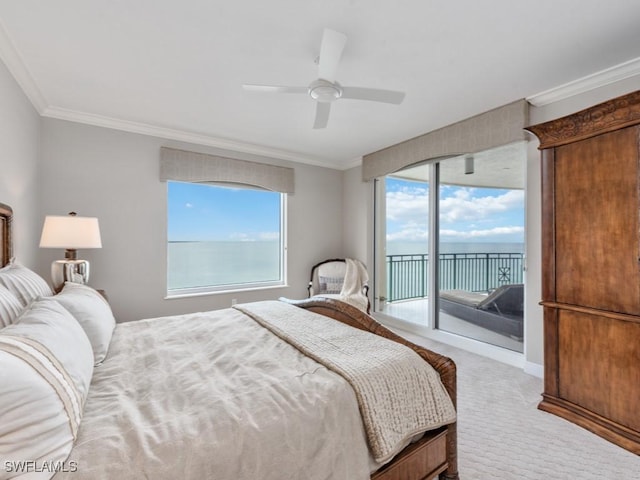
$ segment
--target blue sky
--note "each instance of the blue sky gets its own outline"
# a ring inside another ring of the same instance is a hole
[[[176,182],[168,182],[168,241],[224,241],[240,241],[278,240],[280,227],[280,193],[260,190],[251,190],[244,188],[220,187],[200,184]]]
[[[524,239],[524,191],[499,189],[445,186],[441,188],[440,207],[440,242],[515,242],[522,243]],[[428,213],[428,183],[409,181],[388,177],[386,182],[387,218],[387,242],[427,241]]]
[[[279,239],[280,226],[280,194],[274,192],[168,181],[169,241],[250,241]],[[445,186],[441,188],[440,211],[441,242],[513,242],[522,243],[524,239],[524,191],[496,189]],[[387,242],[427,241],[428,184],[387,177]]]

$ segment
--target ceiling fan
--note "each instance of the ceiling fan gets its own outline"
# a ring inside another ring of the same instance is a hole
[[[306,94],[317,102],[315,118],[313,126],[314,129],[321,129],[327,126],[330,111],[331,103],[339,99],[349,99],[364,100],[395,104],[401,104],[406,93],[398,91],[359,87],[342,86],[336,80],[337,69],[346,43],[347,38],[345,34],[325,28],[322,39],[319,57],[317,61],[318,65],[318,79],[314,81],[308,86],[278,86],[247,84],[242,85],[245,90],[252,91],[275,93],[283,93]]]

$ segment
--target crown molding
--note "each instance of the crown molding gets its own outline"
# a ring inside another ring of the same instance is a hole
[[[620,81],[640,74],[640,57],[623,63],[576,80],[525,98],[531,104],[536,107],[541,107],[594,89]]]
[[[9,71],[30,101],[40,115],[46,107],[47,103],[42,93],[38,87],[33,77],[27,68],[24,60],[7,34],[4,25],[0,19],[0,57]]]
[[[343,164],[338,168],[341,170],[348,170],[362,165],[363,156],[359,156],[349,160]]]
[[[24,93],[36,110],[41,116],[97,126],[172,140],[215,147],[223,149],[328,168],[342,170],[346,167],[334,160],[310,156],[290,151],[206,135],[113,118],[94,114],[66,109],[49,105],[10,37],[0,19],[0,58]]]
[[[285,150],[243,142],[196,133],[125,120],[94,114],[56,107],[47,107],[40,113],[44,117],[58,119],[145,135],[194,144],[214,147],[234,151],[317,166],[342,170],[344,166],[328,159],[309,156]]]

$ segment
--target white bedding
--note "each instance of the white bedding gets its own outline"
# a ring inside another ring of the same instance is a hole
[[[56,480],[145,479],[280,480],[284,478],[301,479],[367,479],[372,468],[356,397],[347,381],[304,355],[236,309],[216,311],[120,324],[116,327],[106,361],[95,369],[77,441],[66,464],[77,466],[72,473],[60,472],[54,476]]]
[[[436,371],[415,352],[406,346],[366,331],[360,330],[315,313],[279,301],[264,301],[235,306],[278,336],[349,381],[355,392],[368,441],[370,451],[376,461],[384,463],[390,460],[407,445],[414,436],[453,422],[456,417],[455,409]]]

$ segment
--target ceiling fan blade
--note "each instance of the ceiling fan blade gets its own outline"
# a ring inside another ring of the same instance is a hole
[[[265,92],[270,93],[292,93],[296,94],[301,93],[308,94],[308,87],[288,86],[276,86],[264,85],[244,84],[242,89],[249,91]]]
[[[336,81],[337,70],[347,39],[346,35],[326,28],[325,27],[322,39],[318,65],[318,77],[333,83]]]
[[[325,102],[316,102],[316,114],[314,123],[313,128],[316,129],[322,129],[326,127],[328,122],[331,107],[331,103]]]
[[[388,90],[368,88],[358,87],[342,87],[342,94],[341,98],[354,99],[373,101],[395,104],[401,104],[405,96],[404,92]]]

